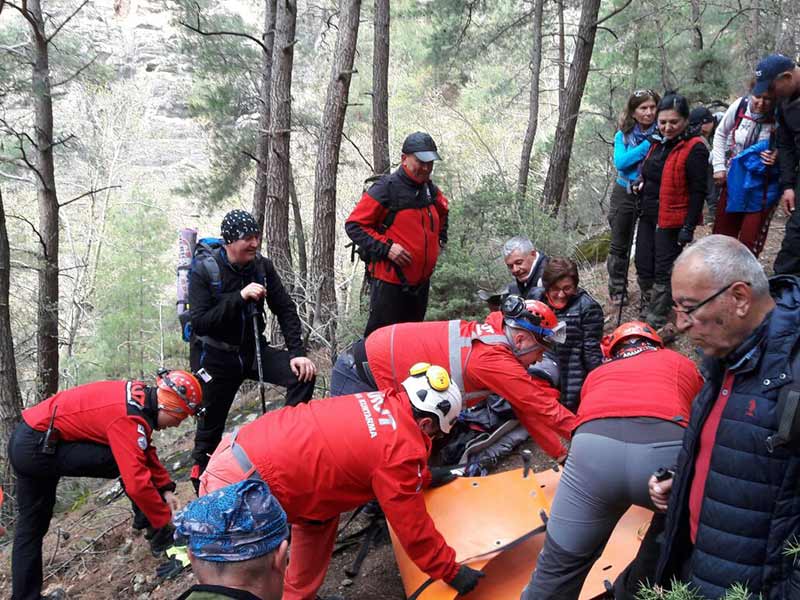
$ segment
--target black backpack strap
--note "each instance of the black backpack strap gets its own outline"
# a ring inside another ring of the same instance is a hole
[[[800,443],[800,347],[795,349],[790,362],[790,368],[793,381],[781,387],[776,408],[778,416],[778,431],[766,439],[767,450],[771,453],[777,448],[783,446],[797,447]]]

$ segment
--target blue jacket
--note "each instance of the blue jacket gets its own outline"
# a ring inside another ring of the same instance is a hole
[[[617,183],[623,187],[627,188],[628,184],[636,180],[638,176],[638,168],[645,157],[651,145],[650,141],[646,140],[636,146],[629,146],[625,144],[623,131],[617,130],[614,140],[614,165],[618,172]]]
[[[710,359],[704,364],[708,379],[693,403],[690,422],[684,437],[670,499],[663,545],[655,580],[665,586],[674,577],[687,579],[704,598],[718,599],[734,582],[744,583],[752,593],[762,593],[764,600],[800,598],[800,566],[795,566],[791,557],[784,556],[787,540],[800,533],[800,451],[781,447],[770,453],[764,440],[778,429],[776,405],[781,387],[792,381],[791,356],[799,351],[797,343],[800,336],[800,278],[780,275],[769,282],[777,306],[744,342],[724,360]],[[716,434],[701,508],[696,543],[692,548],[689,532],[689,496],[702,428],[719,394],[726,371],[734,374],[733,386]]]
[[[731,159],[727,177],[727,195],[726,212],[733,213],[741,212],[745,213],[758,212],[771,207],[776,203],[781,192],[778,176],[778,166],[768,167],[761,161],[760,152],[769,150],[769,140],[763,140],[743,150]]]

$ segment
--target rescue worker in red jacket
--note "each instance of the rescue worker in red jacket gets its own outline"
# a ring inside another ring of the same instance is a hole
[[[8,446],[9,458],[17,479],[17,503],[19,512],[13,545],[12,570],[13,600],[39,600],[42,586],[42,541],[48,530],[56,499],[56,489],[61,476],[109,478],[120,477],[125,491],[137,508],[143,512],[150,524],[148,534],[151,551],[157,556],[172,545],[173,531],[170,518],[180,505],[174,493],[176,487],[158,457],[151,440],[152,430],[178,426],[187,416],[195,414],[202,401],[201,387],[196,378],[187,372],[161,370],[158,375],[155,387],[136,381],[103,381],[87,384],[60,392],[22,412],[22,421],[12,433]]]
[[[447,242],[447,225],[448,201],[441,191],[430,179],[434,161],[441,159],[434,141],[428,133],[416,132],[409,135],[403,143],[400,168],[380,179],[367,190],[346,221],[345,228],[347,234],[358,248],[359,253],[368,263],[369,274],[372,280],[370,295],[370,312],[365,331],[365,337],[377,328],[394,323],[423,320],[427,308],[430,278],[437,262],[440,247]]]
[[[702,387],[703,381],[694,363],[679,353],[663,348],[663,342],[652,326],[642,322],[630,322],[619,326],[604,344],[608,349],[609,360],[589,373],[582,388],[577,423],[569,454],[551,509],[545,542],[530,583],[523,592],[521,600],[577,600],[587,576],[623,514],[633,505],[654,509],[648,489],[649,477],[658,469],[675,465],[689,417],[691,402]],[[617,582],[614,598],[632,598],[639,590],[639,583],[654,576],[658,533],[663,530],[663,516],[654,519],[638,559]]]
[[[284,600],[313,600],[324,579],[334,543],[340,513],[354,509],[375,498],[409,556],[430,578],[443,580],[463,595],[475,588],[482,573],[455,562],[455,551],[444,541],[427,512],[421,489],[433,483],[427,464],[432,440],[449,433],[463,406],[460,393],[443,368],[420,362],[413,367],[399,390],[369,392],[320,400],[271,412],[225,437],[211,458],[201,480],[200,495],[246,478],[263,478],[285,511],[291,526],[291,557],[285,581]]]
[[[402,376],[414,361],[414,357],[436,364],[447,364],[453,381],[460,389],[467,407],[473,406],[493,393],[505,398],[512,406],[517,417],[537,444],[552,457],[561,458],[567,454],[560,437],[569,438],[575,426],[575,415],[559,403],[559,391],[543,378],[531,377],[526,368],[539,361],[546,350],[556,343],[563,342],[566,334],[564,323],[558,321],[552,309],[540,301],[527,300],[512,295],[505,298],[501,311],[491,313],[483,323],[459,320],[398,324],[380,329],[364,340],[357,341],[349,353],[342,353],[334,366],[330,388],[334,395],[376,389],[398,389]]]

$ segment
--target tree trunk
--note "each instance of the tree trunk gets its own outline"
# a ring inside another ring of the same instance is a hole
[[[390,0],[375,0],[373,56],[373,75],[372,98],[373,124],[372,138],[373,150],[373,167],[375,176],[386,173],[390,170],[390,160],[388,130],[388,76],[390,49]]]
[[[6,461],[6,443],[12,431],[21,418],[22,401],[18,382],[10,316],[10,249],[6,226],[2,194],[0,190],[0,460]]]
[[[291,205],[293,213],[295,236],[297,248],[298,266],[299,280],[306,284],[308,276],[308,270],[306,244],[306,238],[297,194],[293,176],[293,171],[290,165],[289,180],[289,188]]]
[[[38,275],[37,342],[37,388],[38,400],[57,393],[59,372],[58,339],[59,266],[59,210],[54,173],[53,138],[53,114],[49,72],[49,49],[39,0],[29,0],[28,7],[32,32],[33,54],[32,85],[34,102],[37,182],[37,192],[39,212],[39,230],[42,240],[42,258]]]
[[[702,51],[704,46],[701,23],[702,8],[700,0],[691,0],[692,41],[692,46],[695,51]]]
[[[557,8],[558,12],[558,100],[559,112],[563,112],[563,107],[565,87],[566,53],[565,48],[566,43],[564,15],[564,4],[563,0],[558,0]]]
[[[542,24],[544,0],[535,0],[534,9],[532,33],[531,58],[530,66],[531,72],[531,84],[529,102],[529,119],[523,143],[518,176],[517,191],[519,197],[524,198],[527,191],[531,155],[538,124],[540,78],[542,54]]]
[[[597,27],[597,19],[601,0],[583,0],[580,20],[575,43],[575,49],[564,96],[563,106],[560,112],[543,195],[545,203],[552,207],[553,214],[557,214],[561,205],[563,192],[568,174],[571,151],[581,102],[590,65]]]
[[[289,277],[291,273],[291,255],[288,232],[290,141],[291,115],[291,91],[297,6],[295,0],[276,0],[276,19],[271,90],[270,153],[268,164],[267,178],[270,188],[266,199],[265,230],[266,250],[282,277]]]
[[[361,0],[340,0],[338,26],[339,30],[323,115],[315,174],[314,230],[312,246],[311,277],[310,289],[319,290],[320,300],[317,304],[321,309],[315,316],[315,322],[326,323],[327,337],[332,340],[336,324],[336,302],[334,272],[334,256],[336,232],[336,186],[340,147],[357,42]]]
[[[263,53],[259,103],[259,126],[257,138],[256,159],[256,176],[253,201],[253,213],[259,226],[259,230],[263,232],[265,207],[267,195],[267,174],[270,154],[269,149],[270,136],[269,132],[271,117],[271,92],[274,41],[275,37],[276,5],[276,0],[265,0],[265,18],[263,40],[266,49]]]

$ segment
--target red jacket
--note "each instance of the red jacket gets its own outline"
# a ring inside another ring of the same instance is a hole
[[[575,426],[575,416],[558,402],[559,391],[540,379],[531,377],[512,352],[503,330],[501,313],[495,311],[482,323],[470,321],[448,321],[396,324],[376,330],[366,339],[366,352],[369,366],[379,389],[389,388],[398,389],[414,363],[424,361],[447,368],[452,379],[460,387],[466,407],[475,405],[493,392],[510,401],[517,417],[537,443],[551,456],[558,457],[566,452],[558,436],[569,438]]]
[[[679,228],[684,225],[689,209],[689,189],[686,168],[688,156],[694,146],[699,143],[703,143],[702,137],[696,136],[677,143],[668,156],[664,165],[659,191],[658,228]],[[697,224],[702,224],[702,212],[700,218]]]
[[[628,357],[611,360],[590,372],[583,385],[578,413],[578,425],[596,419],[618,417],[655,417],[675,422],[684,427],[688,425],[691,403],[703,384],[703,380],[694,363],[683,355],[668,349],[654,351],[650,350]]]
[[[439,188],[429,182],[420,183],[414,180],[401,167],[394,172],[382,178],[366,191],[348,218],[345,225],[347,234],[371,259],[371,275],[377,279],[395,284],[419,285],[430,279],[438,258],[440,245],[446,241],[448,202]],[[401,279],[396,265],[387,258],[391,243],[400,243],[412,257],[411,264],[401,269],[405,282]],[[394,217],[387,229],[384,225],[390,210],[394,211]]]
[[[166,488],[174,489],[174,485],[168,473],[159,460],[155,448],[151,443],[152,427],[141,411],[145,405],[145,385],[138,381],[101,381],[80,386],[60,392],[23,412],[22,417],[29,426],[38,431],[47,431],[52,414],[56,410],[54,425],[60,432],[60,440],[64,442],[92,442],[110,447],[128,495],[145,514],[153,527],[159,528],[169,523],[171,519],[170,507],[162,500],[159,490]]]
[[[433,578],[451,581],[458,571],[454,550],[447,545],[428,514],[421,490],[430,480],[427,462],[430,451],[430,440],[414,422],[407,394],[387,391],[352,395],[320,400],[272,412],[239,429],[237,440],[286,512],[290,523],[305,520],[326,521],[376,498],[408,554],[423,571]]]

